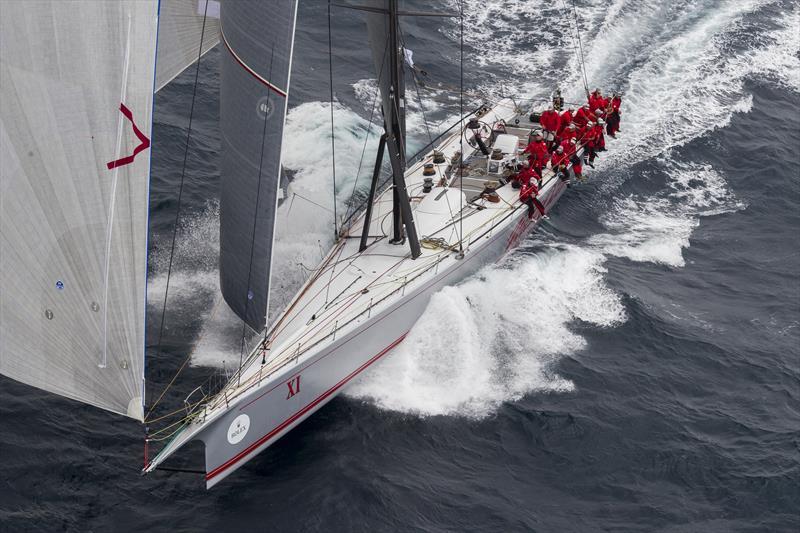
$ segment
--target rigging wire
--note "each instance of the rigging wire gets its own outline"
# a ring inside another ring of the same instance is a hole
[[[266,144],[266,136],[269,113],[265,112],[262,133],[261,154],[260,152],[258,177],[252,228],[251,245],[247,282],[247,292],[245,296],[244,316],[242,319],[242,328],[238,377],[240,384],[243,356],[246,345],[246,335],[247,323],[244,317],[246,317],[250,300],[252,299],[250,287],[253,262],[255,250],[255,245],[257,225],[259,211],[260,197],[263,174],[263,168],[264,152]],[[272,69],[274,61],[274,55],[275,41],[273,40],[271,51],[268,79],[272,79]],[[267,109],[269,109],[271,103],[272,95],[271,91],[267,91]],[[265,342],[266,340],[266,316],[265,318]],[[269,313],[268,305],[265,310],[265,314]],[[269,288],[267,286],[267,302]]]
[[[463,213],[464,207],[463,203],[464,199],[463,187],[464,175],[463,163],[464,145],[464,127],[462,122],[460,139],[459,162],[459,167],[458,171],[460,176],[459,185],[460,183],[460,191],[461,215],[459,221],[460,225],[459,234],[459,250],[463,257]],[[459,5],[460,44],[460,60],[459,64],[460,70],[460,90],[459,95],[460,117],[464,116],[463,88],[464,82],[463,57],[464,47],[464,27],[463,0],[460,0]]]
[[[588,78],[586,72],[584,55],[579,28],[579,23],[575,0],[572,0],[572,4],[575,27],[575,34],[577,38],[581,71],[584,87],[588,98],[589,92]]]
[[[429,125],[424,108],[417,79],[417,75],[415,69],[410,67],[412,81],[413,81],[416,93],[427,135],[429,139],[429,143],[433,143],[433,138],[431,134]],[[404,35],[401,28],[398,25],[399,34],[402,47],[404,51],[404,60],[405,58],[405,51],[408,50],[405,42]]]
[[[203,52],[203,44],[207,18],[208,2],[206,0],[203,16],[200,43],[196,63],[195,76],[192,94],[185,147],[178,193],[177,204],[172,236],[164,296],[157,343],[157,353],[161,351],[169,289],[179,222],[182,204],[182,200],[190,142],[192,130],[193,118],[199,78],[200,62]],[[156,401],[152,404],[145,417],[145,422],[153,411],[190,359],[190,354],[185,360],[166,387],[161,392]]]
[[[350,211],[355,205],[355,195],[358,181],[371,131],[376,105],[380,91],[380,81],[382,77],[387,51],[389,47],[389,39],[387,35],[386,42],[384,48],[384,54],[381,63],[381,67],[378,75],[376,87],[371,108],[370,116],[359,163],[355,176],[353,187],[348,204],[348,209],[345,217],[345,221],[349,219],[351,215]]]
[[[337,199],[336,190],[336,170],[335,143],[334,104],[333,66],[332,45],[331,12],[331,2],[329,0],[327,11],[328,39],[329,65],[330,110],[331,134],[331,149],[333,189],[334,239],[338,239]]]

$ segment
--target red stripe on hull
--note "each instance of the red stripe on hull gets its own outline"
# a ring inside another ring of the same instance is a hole
[[[357,375],[383,356],[396,346],[404,339],[408,332],[406,332],[399,338],[392,343],[357,369],[351,373],[299,411],[286,420],[238,454],[210,472],[206,474],[206,481],[210,480],[229,468],[235,464],[299,418],[335,392]]]

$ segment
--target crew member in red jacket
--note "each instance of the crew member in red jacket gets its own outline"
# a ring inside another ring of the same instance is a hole
[[[542,113],[540,117],[540,124],[544,130],[543,134],[543,138],[547,145],[549,151],[552,147],[560,126],[560,116],[551,105],[547,110]]]
[[[621,97],[619,93],[615,92],[609,104],[610,111],[607,118],[607,132],[609,136],[614,137],[619,130],[620,118]]]
[[[544,142],[542,134],[539,130],[536,130],[533,135],[533,138],[526,148],[524,149],[523,153],[530,155],[534,153],[538,155],[540,159],[547,156],[548,152],[547,144]]]
[[[528,207],[528,219],[530,220],[533,218],[534,208],[539,211],[543,218],[547,218],[545,208],[536,197],[538,194],[538,188],[535,183],[532,182],[527,185],[523,185],[520,191],[519,197],[522,203],[526,204]]]
[[[576,177],[579,181],[583,181],[581,160],[577,153],[578,147],[577,140],[574,138],[561,144],[563,148],[566,156],[572,165],[572,169]]]
[[[577,130],[574,124],[568,124],[570,125],[561,132],[560,137],[561,145],[565,141],[570,141],[568,140],[577,137]]]
[[[523,187],[529,185],[532,179],[536,179],[537,181],[541,178],[538,177],[528,161],[523,160],[521,163],[521,168],[514,178],[516,183],[512,185],[515,188]]]
[[[606,150],[605,145],[604,131],[605,127],[605,122],[602,118],[598,118],[595,128],[593,136],[594,137],[598,153]]]
[[[531,170],[534,174],[537,180],[537,181],[541,183],[543,175],[541,170],[546,166],[549,159],[549,152],[545,151],[544,153],[539,152],[531,153],[529,161]]]
[[[576,132],[576,136],[577,142],[585,146],[589,142],[590,138],[590,133],[595,125],[594,121],[588,121],[583,127],[579,128]]]
[[[574,110],[573,108],[569,108],[560,115],[560,126],[558,131],[559,135],[571,124],[573,120]]]
[[[590,121],[594,122],[596,119],[596,115],[590,110],[589,105],[584,105],[578,109],[573,118],[573,122],[577,128],[581,128],[586,126],[586,124]]]
[[[598,109],[604,109],[608,104],[607,100],[603,97],[601,92],[599,88],[596,88],[594,92],[590,95],[588,100],[590,111],[594,112]]]
[[[551,166],[554,172],[560,173],[560,178],[562,182],[566,182],[568,187],[570,186],[569,181],[569,174],[568,170],[569,158],[566,154],[563,146],[559,145],[551,158]]]
[[[598,151],[602,151],[604,149],[603,128],[602,119],[598,119],[598,124],[592,126],[585,136],[586,140],[585,147],[586,145],[586,154],[583,161],[593,168],[594,168],[593,163],[596,157]]]

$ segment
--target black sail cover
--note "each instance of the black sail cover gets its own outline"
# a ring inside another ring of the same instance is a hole
[[[221,36],[225,47],[222,53],[220,103],[222,148],[220,210],[220,285],[223,297],[232,310],[257,332],[265,326],[276,210],[280,178],[282,137],[286,113],[295,25],[297,0],[235,0],[221,3]]]

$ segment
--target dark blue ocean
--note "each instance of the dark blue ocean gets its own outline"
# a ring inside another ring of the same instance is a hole
[[[0,387],[0,531],[180,531],[779,532],[800,531],[800,63],[800,6],[791,0],[576,0],[589,85],[623,92],[622,132],[588,173],[589,181],[568,191],[546,221],[514,254],[434,296],[425,314],[401,347],[319,412],[210,492],[198,474],[159,472],[142,478],[143,430],[139,424],[1,378]],[[156,346],[194,78],[191,68],[156,96],[153,128],[148,326],[148,403],[158,395],[187,356],[192,360],[164,401],[173,408],[209,373],[225,374],[238,364],[241,324],[216,305],[219,165],[219,46],[202,60],[162,346]],[[278,231],[278,303],[285,300],[331,242],[332,204],[326,2],[308,2],[300,5],[283,160],[289,180],[279,215],[300,220]],[[582,98],[582,83],[573,47],[571,14],[559,1],[469,0],[464,2],[467,106],[509,94],[543,103],[557,84],[571,102]],[[333,23],[337,200],[340,213],[354,188],[364,187],[373,162],[377,125],[369,123],[375,88],[361,15],[334,7]],[[458,116],[458,26],[455,20],[420,18],[403,21],[405,42],[422,70],[421,107],[412,84],[409,132],[412,148],[424,145]],[[197,445],[177,465],[202,469],[202,449]],[[407,9],[431,9],[430,3],[408,0]],[[432,7],[458,8],[453,0]]]

